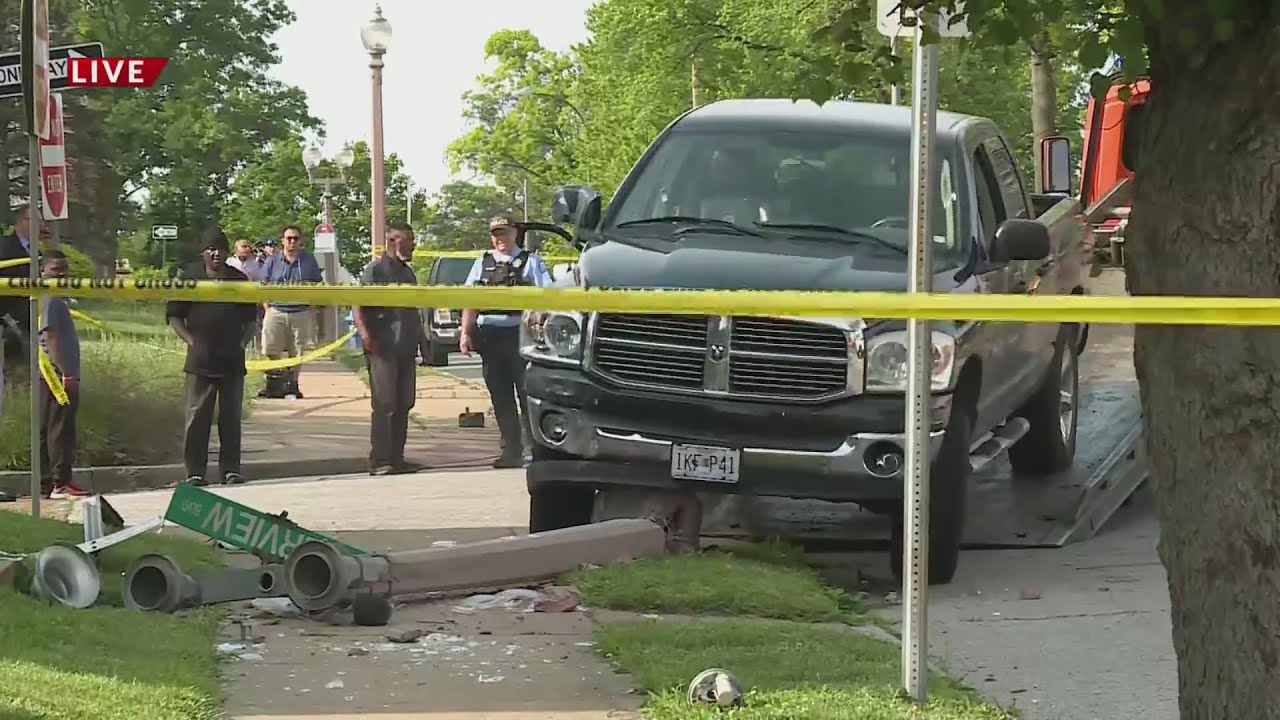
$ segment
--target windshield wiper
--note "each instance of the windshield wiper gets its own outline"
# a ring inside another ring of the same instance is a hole
[[[624,228],[655,224],[678,223],[687,223],[693,226],[678,229],[676,233],[681,234],[702,229],[711,229],[706,226],[711,226],[717,229],[723,229],[740,234],[759,237],[760,233],[748,228],[729,221],[716,219],[691,216],[672,215],[629,221],[617,224],[614,228]]]
[[[847,229],[832,225],[809,223],[766,223],[756,222],[755,226],[764,228],[782,230],[815,231],[837,234],[846,238],[870,240],[881,246],[892,250],[903,255],[910,254],[907,249],[890,242],[874,234]]]

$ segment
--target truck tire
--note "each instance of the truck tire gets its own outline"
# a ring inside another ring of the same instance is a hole
[[[449,349],[434,343],[429,343],[428,347],[429,355],[428,362],[431,367],[447,367],[449,364]]]
[[[530,486],[529,533],[537,533],[591,524],[595,501],[596,488],[575,484],[541,483],[536,486]],[[532,450],[533,465],[540,461],[567,459],[569,456],[535,444]]]
[[[1062,329],[1048,373],[1041,386],[1017,414],[1030,422],[1030,429],[1009,451],[1010,462],[1015,472],[1021,474],[1044,474],[1062,471],[1071,466],[1075,457],[1079,403],[1078,346],[1075,326],[1067,326]]]
[[[967,492],[971,471],[969,452],[972,441],[972,417],[968,412],[953,413],[939,452],[930,470],[930,509],[928,543],[928,584],[949,584],[957,571],[965,523]],[[890,563],[895,579],[902,580],[905,536],[904,520],[900,512],[892,516],[892,527],[890,549]]]

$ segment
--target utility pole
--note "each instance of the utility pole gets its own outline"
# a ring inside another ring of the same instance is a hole
[[[526,172],[523,177],[522,184],[523,219],[523,220],[527,222],[529,218],[529,184],[528,173]]]
[[[901,104],[900,87],[896,82],[891,86],[890,99],[890,104],[896,106]],[[892,55],[897,56],[899,46],[898,37],[894,36],[890,38],[890,50]]]
[[[700,92],[696,58],[691,63],[691,93],[692,107],[696,108],[700,106],[699,90]]]

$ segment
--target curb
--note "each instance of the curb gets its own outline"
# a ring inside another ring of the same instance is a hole
[[[73,481],[79,486],[97,493],[112,493],[159,489],[174,486],[185,478],[185,466],[180,463],[140,466],[103,466],[73,469]],[[362,473],[368,470],[368,459],[364,456],[320,459],[246,461],[242,463],[242,470],[248,481],[315,475],[332,475]],[[30,473],[23,471],[0,471],[0,490],[23,497],[30,493]]]

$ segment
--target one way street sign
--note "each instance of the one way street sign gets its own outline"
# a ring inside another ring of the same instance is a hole
[[[68,57],[93,58],[104,58],[104,47],[102,43],[87,43],[85,44],[50,48],[50,91],[59,92],[74,88],[67,88],[67,61]],[[22,77],[20,59],[20,53],[0,54],[0,99],[22,96]]]

